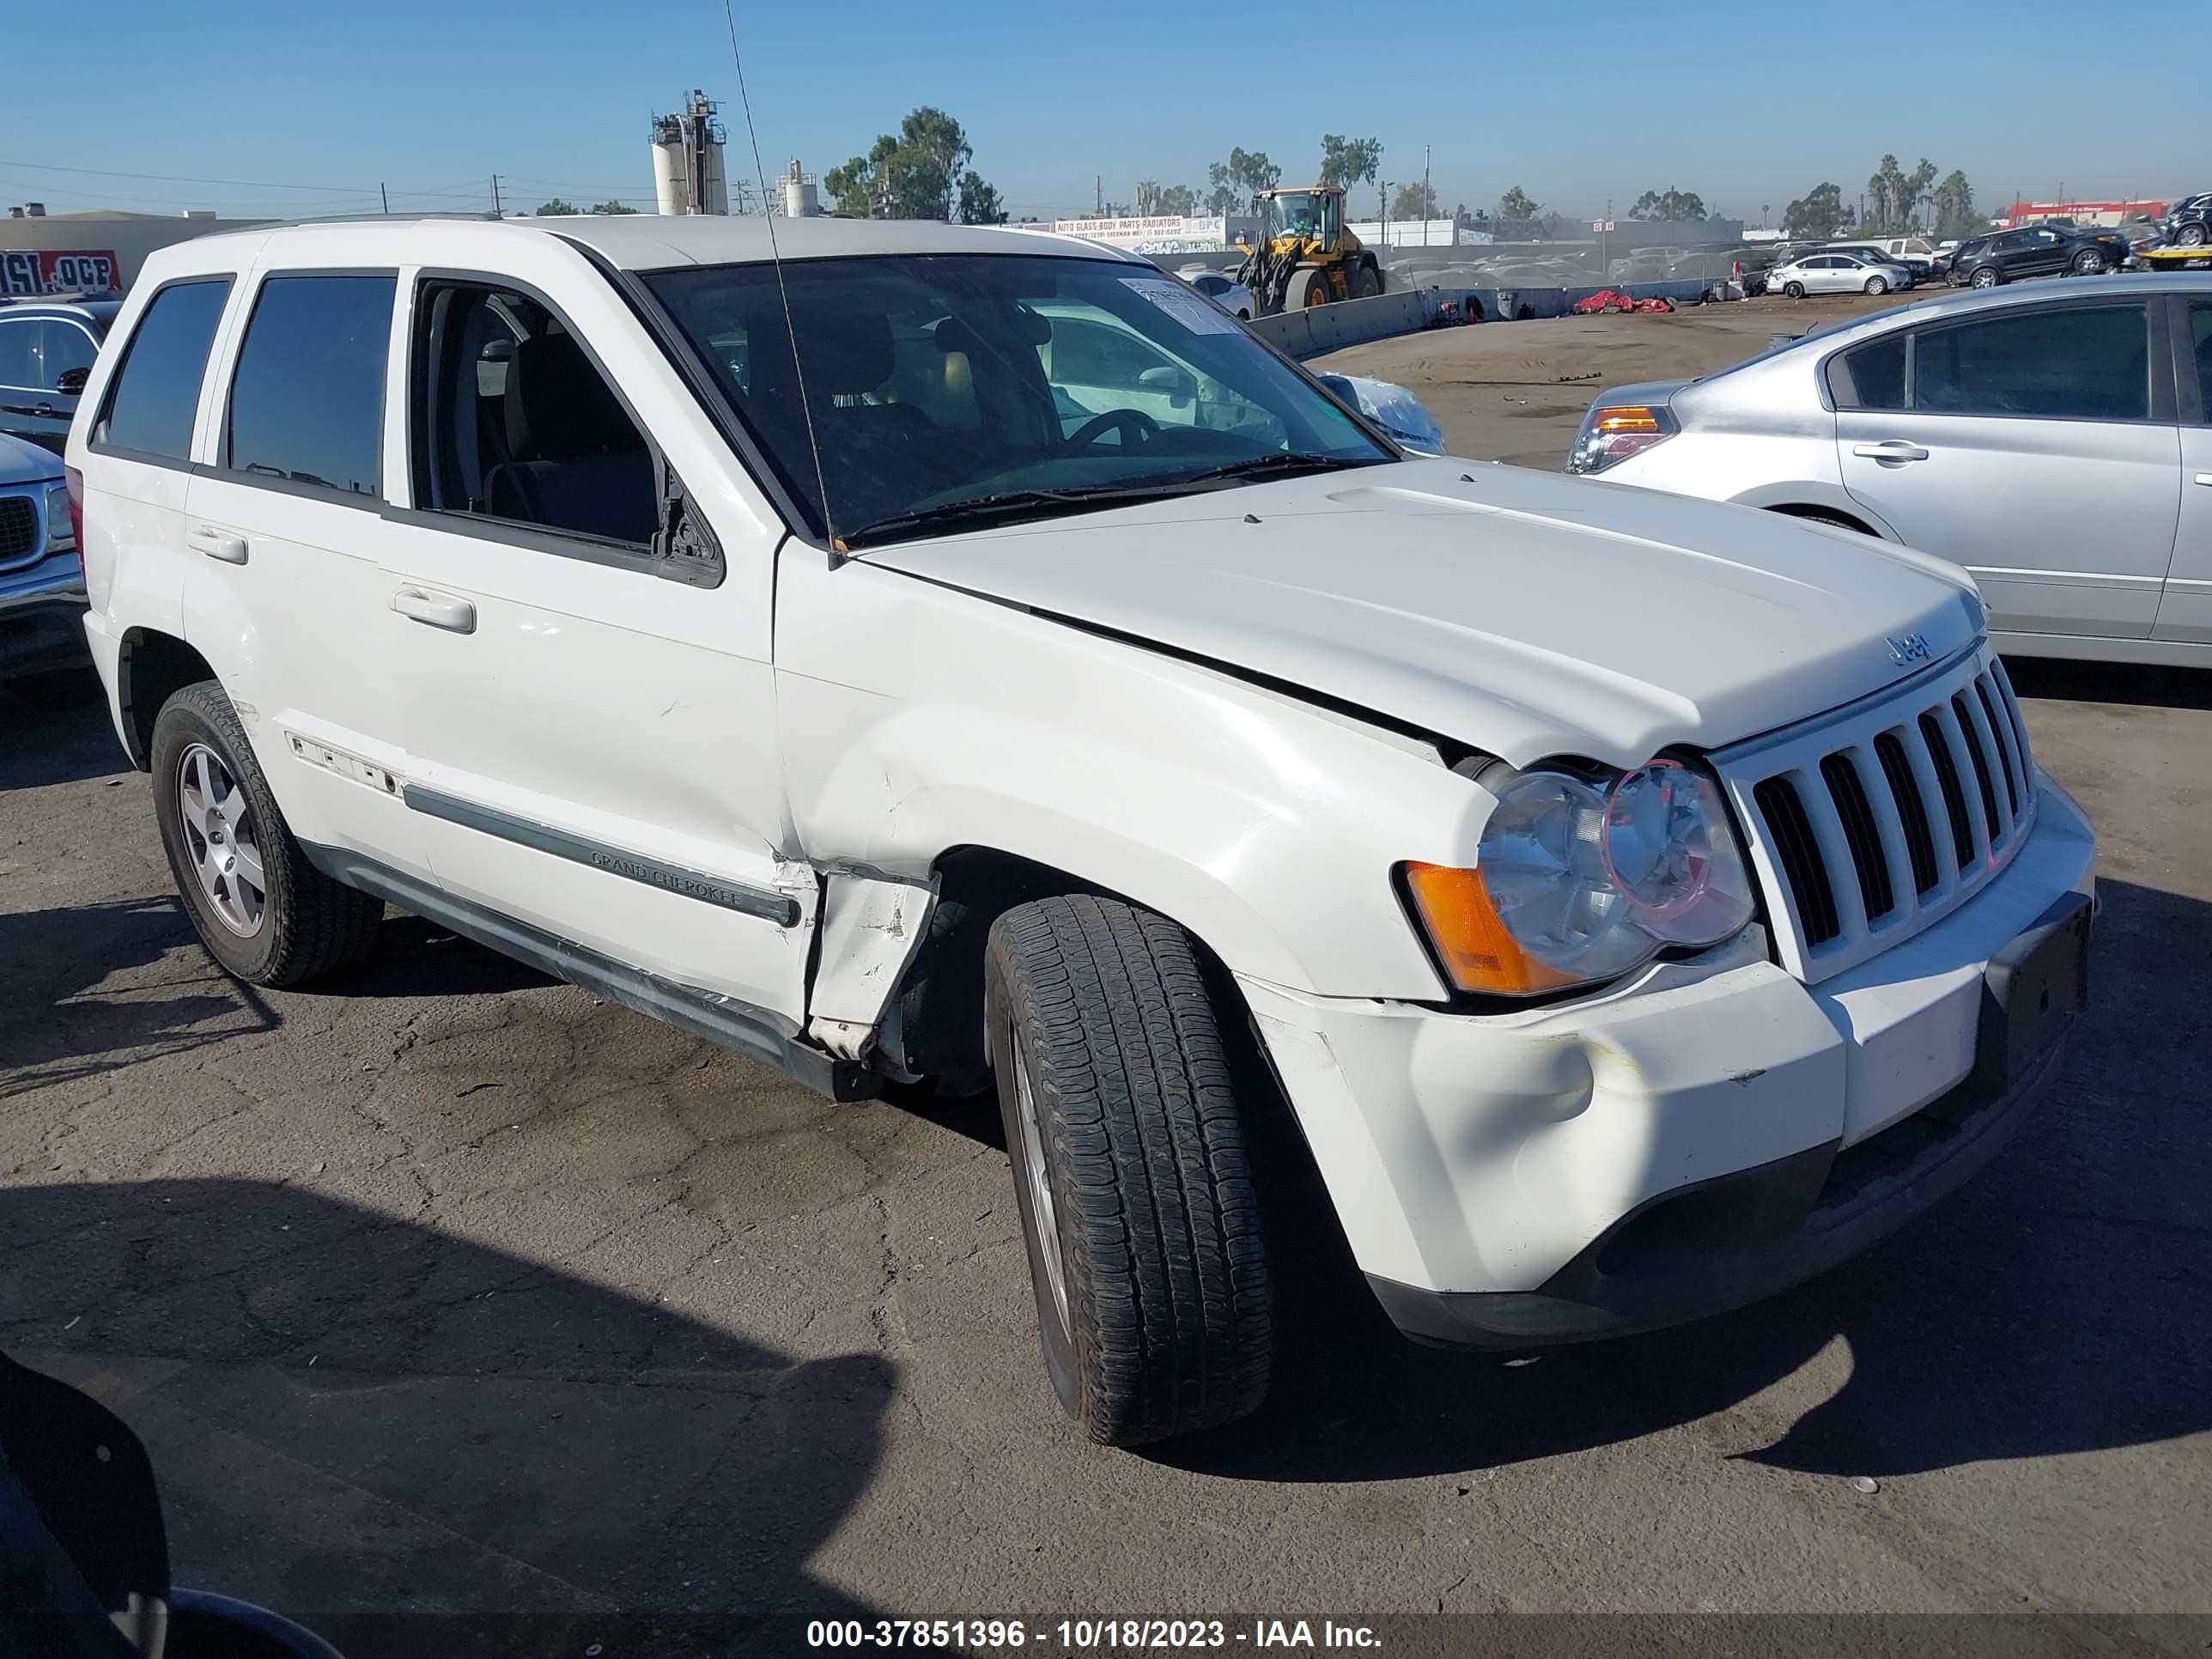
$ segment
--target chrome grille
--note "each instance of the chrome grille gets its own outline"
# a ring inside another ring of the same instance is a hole
[[[1749,838],[1784,964],[1803,979],[1818,980],[1859,963],[1956,908],[2007,865],[2032,826],[2035,807],[2033,765],[2016,699],[2001,664],[1987,649],[1933,669],[1892,691],[1712,757]]]
[[[14,562],[38,551],[40,540],[38,510],[33,499],[27,495],[0,495],[0,564]]]

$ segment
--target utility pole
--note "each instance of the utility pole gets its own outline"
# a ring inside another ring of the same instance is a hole
[[[1433,207],[1431,183],[1431,146],[1424,144],[1424,168],[1421,216],[1424,228],[1422,242],[1425,248],[1428,244],[1428,222],[1433,216]]]
[[[1382,246],[1388,249],[1391,245],[1389,227],[1390,222],[1389,209],[1389,180],[1381,178],[1378,181],[1378,219],[1381,228],[1381,240]]]
[[[1770,204],[1762,204],[1761,212],[1761,229],[1767,228],[1767,223]]]
[[[382,210],[385,215],[389,216],[388,195],[384,182],[380,180],[380,196]]]
[[[503,216],[498,174],[494,173],[490,178],[494,216],[496,219]]]
[[[1103,175],[1094,174],[1094,216],[1103,216]]]

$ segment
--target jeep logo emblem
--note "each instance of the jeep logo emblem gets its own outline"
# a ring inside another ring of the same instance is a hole
[[[1923,633],[1912,632],[1899,638],[1894,637],[1885,639],[1893,661],[1899,667],[1932,659],[1933,650]]]

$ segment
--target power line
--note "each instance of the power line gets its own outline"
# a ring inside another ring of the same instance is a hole
[[[284,189],[313,191],[354,195],[374,194],[374,186],[362,187],[280,183],[77,167],[0,158],[0,166],[106,178],[130,179],[224,185],[260,189]]]

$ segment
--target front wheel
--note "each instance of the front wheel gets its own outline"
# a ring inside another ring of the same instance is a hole
[[[2072,269],[2074,273],[2080,276],[2094,276],[2104,274],[2107,267],[2103,257],[2096,252],[2086,250],[2075,258]]]
[[[1051,1382],[1062,1406],[1097,1443],[1128,1446],[1218,1426],[1249,1413],[1266,1395],[1272,1357],[1272,1297],[1254,1183],[1224,1026],[1188,934],[1164,918],[1121,902],[1078,894],[1012,908],[992,925],[985,963],[985,1022]]]
[[[1287,311],[1297,311],[1322,305],[1329,301],[1331,295],[1326,274],[1318,269],[1303,268],[1293,271],[1286,290],[1284,308]]]
[[[330,879],[310,864],[283,818],[233,706],[218,683],[210,679],[179,690],[164,704],[155,722],[150,754],[157,823],[179,891],[206,949],[227,971],[248,983],[266,987],[289,986],[344,966],[367,951],[384,910],[381,902]]]
[[[1804,299],[1807,290],[1802,283],[1795,281],[1785,282],[1783,291],[1787,297],[1794,301]]]
[[[1864,292],[1870,296],[1876,296],[1885,294],[1888,291],[1889,284],[1886,278],[1877,275],[1869,278],[1864,286]]]

